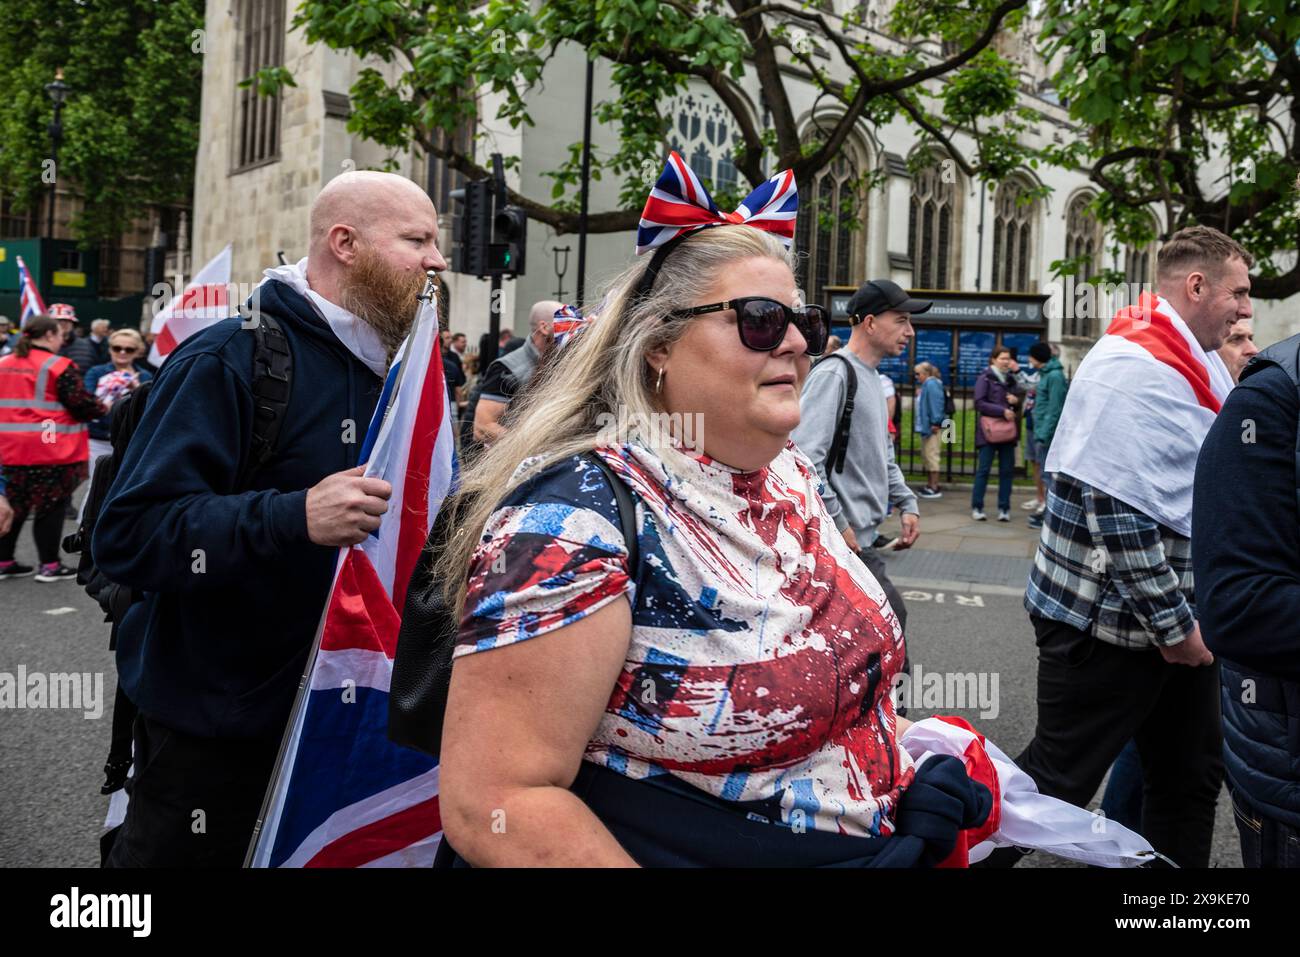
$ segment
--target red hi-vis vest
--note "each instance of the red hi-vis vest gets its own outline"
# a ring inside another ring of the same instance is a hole
[[[89,452],[87,426],[73,417],[57,398],[57,378],[73,363],[69,359],[35,348],[25,358],[13,353],[0,359],[0,464],[18,466],[42,466],[72,464],[88,460]]]

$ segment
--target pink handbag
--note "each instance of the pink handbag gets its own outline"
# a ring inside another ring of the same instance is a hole
[[[1014,441],[1017,436],[1017,426],[1015,421],[999,417],[980,415],[979,424],[987,444],[1000,444]]]

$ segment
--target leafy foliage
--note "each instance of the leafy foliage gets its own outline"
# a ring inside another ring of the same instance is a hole
[[[351,131],[396,149],[416,144],[472,178],[487,176],[471,149],[457,148],[456,129],[488,119],[516,128],[534,123],[529,109],[542,89],[544,69],[563,44],[576,44],[592,59],[609,63],[612,95],[595,106],[597,120],[618,130],[617,147],[592,153],[592,178],[617,177],[620,209],[593,214],[588,227],[594,232],[623,230],[635,225],[644,193],[662,166],[667,119],[662,108],[693,81],[705,83],[724,105],[739,132],[733,162],[749,187],[760,183],[768,166],[792,168],[804,186],[840,154],[851,131],[860,121],[876,128],[903,114],[952,154],[967,174],[995,178],[1028,160],[1016,98],[1016,71],[989,45],[1000,27],[1016,24],[1026,0],[977,0],[957,6],[942,0],[900,0],[890,25],[900,43],[863,28],[861,8],[839,19],[822,13],[820,3],[700,0],[304,0],[293,21],[309,41],[400,66],[396,81],[373,69],[362,72],[352,90]],[[582,147],[575,143],[548,177],[553,187],[545,199],[510,194],[533,217],[563,231],[575,230]],[[810,80],[819,88],[821,105],[836,105],[836,118],[816,127],[811,142],[800,127],[786,84]],[[976,157],[962,157],[950,139],[958,125],[980,133],[983,141]],[[912,41],[939,35],[957,46],[945,60],[924,52]],[[755,81],[762,91],[765,115],[753,116],[745,89]],[[480,115],[487,94],[501,104],[492,118]],[[285,77],[264,77],[270,90]]]
[[[1052,161],[1088,168],[1103,194],[1096,208],[1122,242],[1142,243],[1154,238],[1148,208],[1161,208],[1171,230],[1196,222],[1229,232],[1258,258],[1253,293],[1263,297],[1284,297],[1300,291],[1300,271],[1292,256],[1300,242],[1300,218],[1294,185],[1300,162],[1296,85],[1300,80],[1300,8],[1286,0],[1141,0],[1125,3],[1048,0],[1043,35],[1059,66],[1055,86],[1075,119],[1088,127],[1091,133],[1052,152]]]
[[[0,188],[15,197],[18,208],[31,208],[50,186],[42,179],[43,163],[50,158],[51,142],[47,127],[53,117],[53,106],[44,89],[61,66],[70,92],[62,114],[63,140],[55,172],[61,181],[71,181],[86,202],[72,226],[76,235],[87,243],[114,237],[149,204],[190,201],[197,147],[202,66],[203,4],[195,0],[6,0],[4,19],[0,19]]]

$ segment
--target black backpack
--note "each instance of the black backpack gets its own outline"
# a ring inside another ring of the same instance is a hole
[[[388,738],[393,742],[438,758],[452,669],[452,660],[459,623],[444,596],[444,582],[434,577],[432,567],[435,556],[441,553],[450,537],[450,508],[443,508],[436,517],[425,546],[410,578],[402,615],[390,684]],[[635,503],[630,489],[597,454],[589,452],[582,457],[599,467],[614,494],[618,506],[620,526],[629,554],[629,567],[635,569],[639,562]]]
[[[831,472],[842,473],[851,429],[851,419],[854,408],[857,385],[857,374],[852,364],[847,358],[835,352],[824,358],[822,362],[832,359],[839,359],[843,362],[848,372],[846,399],[837,424],[836,432],[829,450],[826,464],[827,474]]]
[[[112,452],[97,459],[92,481],[77,529],[63,540],[62,547],[69,554],[79,554],[77,581],[104,609],[107,621],[118,623],[130,605],[141,597],[106,578],[94,563],[90,542],[108,491],[117,475],[129,444],[144,413],[154,379],[141,385],[114,406],[110,420],[110,438]],[[249,456],[236,482],[236,488],[243,489],[251,478],[272,456],[287,411],[292,379],[292,355],[284,331],[274,318],[264,314],[253,329],[255,338],[251,389],[254,400],[254,415]]]

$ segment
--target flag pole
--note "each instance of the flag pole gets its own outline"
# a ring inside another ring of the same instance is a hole
[[[252,868],[259,839],[278,791],[281,778],[285,772],[286,756],[295,731],[303,718],[310,690],[310,680],[319,651],[331,598],[337,585],[344,561],[351,550],[351,546],[339,549],[336,567],[296,695],[258,817],[254,825],[243,867]],[[380,417],[376,434],[380,432],[399,391],[400,385],[406,371],[406,362],[399,367],[386,407],[375,413]],[[436,287],[434,273],[429,271],[426,286],[419,299],[433,305],[434,321],[437,322]],[[418,330],[423,304],[417,307],[416,315],[406,341],[410,344]]]

